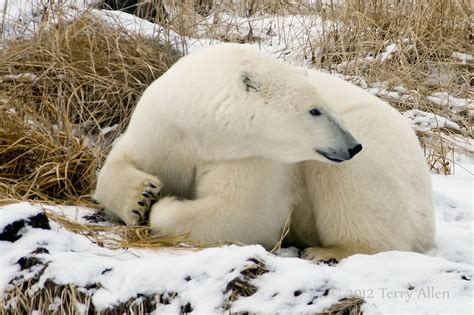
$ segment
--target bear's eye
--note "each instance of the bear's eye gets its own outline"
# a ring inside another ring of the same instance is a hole
[[[321,114],[321,113],[317,108],[313,108],[309,110],[309,113],[313,116],[320,116]]]

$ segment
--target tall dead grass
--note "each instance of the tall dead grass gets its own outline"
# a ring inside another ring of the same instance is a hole
[[[229,22],[227,18],[247,18],[250,20],[261,17],[271,15],[283,15],[307,13],[314,12],[313,6],[311,0],[221,0],[152,0],[142,2],[141,6],[147,6],[146,10],[140,9],[137,5],[138,15],[149,20],[155,19],[156,12],[164,12],[159,15],[162,16],[160,23],[184,36],[190,36],[196,38],[204,37],[228,41],[232,41],[233,37],[223,33],[221,30],[228,28],[228,32],[240,22],[236,20]]]
[[[427,97],[435,91],[444,91],[456,97],[473,99],[474,63],[456,58],[457,53],[474,54],[471,9],[468,0],[374,0],[368,1],[349,0],[339,3],[323,4],[319,2],[325,26],[321,35],[313,44],[313,62],[316,67],[343,74],[351,78],[364,87],[375,82],[385,82],[389,89],[377,95],[401,111],[417,109],[449,118],[461,126],[460,130],[437,130],[418,134],[428,152],[427,159],[433,170],[442,173],[449,173],[451,168],[449,164],[450,152],[456,145],[447,140],[453,132],[472,139],[472,130],[473,118],[468,109],[460,112],[452,112],[449,107],[433,103]],[[395,98],[387,92],[393,91],[396,86],[408,91],[403,99]]]
[[[371,81],[387,81],[393,86],[401,85],[427,94],[436,88],[446,88],[456,95],[472,95],[473,74],[474,64],[463,62],[452,57],[454,52],[473,53],[472,36],[469,2],[464,0],[416,0],[375,0],[369,1],[347,0],[341,5],[332,5],[327,7],[323,16],[328,22],[321,38],[316,44],[317,54],[314,59],[315,66],[331,70],[341,71],[345,74],[362,76]],[[390,44],[394,44],[394,51],[384,60],[382,56]]]
[[[179,54],[169,46],[152,39],[129,34],[123,29],[109,27],[91,16],[84,15],[70,23],[62,22],[38,32],[34,37],[9,43],[0,53],[0,110],[2,119],[0,127],[0,199],[33,199],[53,202],[58,200],[75,203],[85,202],[95,182],[95,173],[114,138],[122,132],[141,93],[151,82],[167,70],[178,59]]]

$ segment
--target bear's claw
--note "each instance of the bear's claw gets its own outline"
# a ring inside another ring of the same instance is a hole
[[[134,209],[131,212],[132,220],[132,224],[146,225],[149,217],[149,213],[153,204],[159,199],[160,195],[161,185],[157,185],[150,182],[145,182],[143,191],[140,194],[140,198],[137,202]]]
[[[142,224],[146,223],[146,219],[139,210],[134,209],[133,211],[132,209],[132,212],[134,215],[138,217],[137,221],[139,223],[137,224],[144,225]],[[146,212],[145,215],[146,217]]]

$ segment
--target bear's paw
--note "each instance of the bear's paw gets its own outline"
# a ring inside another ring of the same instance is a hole
[[[149,213],[153,204],[159,200],[160,196],[160,192],[162,187],[162,183],[156,178],[148,178],[132,192],[131,196],[133,196],[131,201],[126,203],[128,204],[126,211],[129,213],[125,217],[127,218],[125,223],[128,225],[146,225],[148,221]]]

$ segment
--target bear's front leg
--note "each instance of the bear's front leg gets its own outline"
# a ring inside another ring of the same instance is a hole
[[[99,175],[96,190],[93,198],[103,205],[108,213],[117,216],[128,225],[141,225],[146,223],[148,219],[148,214],[153,204],[158,200],[162,186],[161,181],[156,177],[137,169],[131,161],[124,156],[112,156],[106,162]]]

